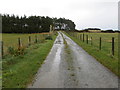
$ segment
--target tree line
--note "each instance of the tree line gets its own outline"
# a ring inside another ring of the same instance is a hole
[[[1,15],[2,17],[2,33],[38,33],[45,32],[49,32],[50,28],[50,24],[51,25],[53,26],[55,30],[75,30],[75,25],[73,21],[68,19],[62,18],[51,18],[47,16],[46,17],[42,16],[31,16],[27,17],[25,14],[23,17],[12,15],[6,14]]]

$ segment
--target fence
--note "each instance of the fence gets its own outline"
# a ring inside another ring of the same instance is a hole
[[[46,33],[42,34],[3,34],[2,40],[4,40],[0,42],[1,44],[1,54],[0,55],[3,56],[9,54],[8,49],[10,47],[15,48],[13,49],[18,49],[19,50],[21,48],[26,48],[36,43],[40,43],[44,42],[46,37],[51,35],[53,35],[49,33]]]
[[[118,33],[85,33],[71,32],[66,32],[73,37],[74,37],[80,40],[81,43],[86,43],[87,44],[92,46],[90,47],[94,47],[97,52],[98,50],[105,53],[105,54],[110,55],[111,55],[118,58]]]

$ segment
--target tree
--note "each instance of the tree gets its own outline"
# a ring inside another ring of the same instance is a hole
[[[6,14],[2,15],[2,28],[3,26],[2,30],[3,28],[2,32],[5,33],[38,33],[45,32],[49,32],[50,28],[50,25],[54,26],[56,30],[75,30],[75,26],[74,22],[71,21],[71,20],[63,18],[58,18],[60,19],[55,18],[51,18],[47,16],[46,17],[42,16],[43,17],[39,16],[32,16],[26,17],[25,15],[22,17],[17,16],[13,15],[10,16],[9,14]]]

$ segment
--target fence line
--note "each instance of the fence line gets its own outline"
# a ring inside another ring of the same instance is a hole
[[[40,34],[40,38],[39,39],[37,35],[34,36],[36,37],[32,39],[31,36],[28,36],[28,40],[27,38],[28,41],[24,47],[25,48],[31,45],[32,45],[32,40],[34,45],[34,43],[38,43],[40,39],[41,42],[43,38],[44,41],[46,37],[51,35],[53,34],[49,34],[43,35],[45,34]],[[18,49],[19,52],[21,48],[23,48],[23,42],[21,40],[23,39],[19,37],[18,39],[17,37],[17,46],[9,46],[5,49],[9,49],[7,48],[12,47]],[[3,56],[8,53],[6,52],[8,51],[4,52],[4,41],[1,41],[1,56]],[[21,53],[19,53],[19,54],[20,54]]]
[[[113,57],[115,54],[115,37],[112,37],[111,41],[110,39],[108,39],[110,40],[106,39],[105,40],[108,40],[108,41],[109,42],[104,41],[104,40],[104,38],[102,39],[100,36],[99,39],[95,39],[95,37],[93,41],[93,37],[91,37],[86,34],[86,39],[85,38],[85,33],[77,34],[79,33],[73,32],[69,32],[68,34],[74,37],[78,39],[84,43],[85,41],[86,40],[86,44],[92,44],[90,45],[95,46],[97,45],[99,51],[100,50],[101,51],[103,47],[104,49],[102,50],[107,50],[106,52],[110,50],[110,49],[109,50],[110,47],[110,46],[108,46],[109,48],[108,49],[106,49],[107,46],[104,44],[108,44],[107,45],[111,44],[111,50],[112,53],[111,54]],[[103,44],[102,41],[103,41],[105,42]],[[91,43],[88,42],[91,41]],[[72,34],[73,34],[74,35],[72,35]],[[98,38],[98,37],[97,36],[97,38]],[[95,42],[95,40],[96,40],[96,41]],[[97,42],[98,42],[99,43],[97,43]],[[94,45],[93,44],[94,42]],[[96,44],[95,45],[95,43],[96,43]]]

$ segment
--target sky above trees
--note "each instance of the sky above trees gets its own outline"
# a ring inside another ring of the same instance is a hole
[[[21,16],[24,16],[24,14],[28,16],[34,15],[43,16],[58,17],[56,18],[63,17],[69,19],[75,22],[76,26],[76,29],[82,29],[90,27],[95,27],[103,29],[118,29],[118,1],[120,0],[2,0],[0,3],[0,13],[3,14],[13,14]]]

